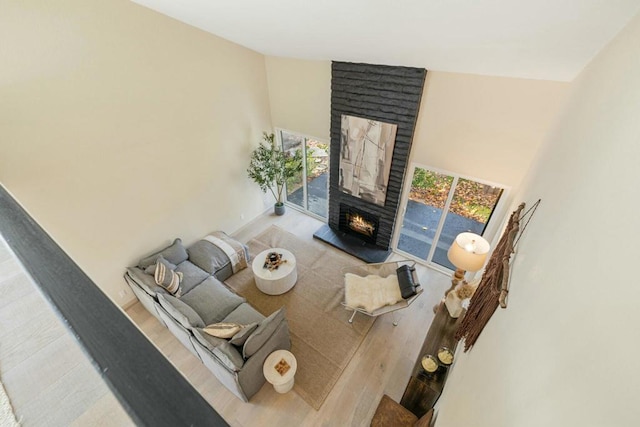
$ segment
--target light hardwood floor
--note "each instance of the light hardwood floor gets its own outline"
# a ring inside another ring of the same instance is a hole
[[[0,237],[0,378],[9,397],[18,421],[24,426],[127,426],[133,423],[84,354],[75,340],[40,293],[38,288]]]
[[[278,395],[268,383],[247,403],[242,402],[225,389],[200,361],[181,345],[178,340],[137,302],[126,311],[132,320],[231,426],[368,426],[383,393],[396,400],[400,400],[419,350],[433,317],[432,309],[449,285],[449,276],[418,266],[419,277],[425,292],[410,308],[397,312],[398,326],[394,327],[389,315],[379,317],[319,411],[314,410],[294,392]],[[92,425],[126,426],[132,423],[85,357],[71,336],[62,325],[8,249],[0,248],[0,375],[17,414],[24,426]],[[273,223],[303,239],[312,239],[313,232],[323,223],[289,208],[285,216],[264,215],[234,234],[240,240],[246,242]]]

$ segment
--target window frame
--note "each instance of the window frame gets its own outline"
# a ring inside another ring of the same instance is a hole
[[[329,179],[327,179],[327,187],[326,191],[327,197],[327,208],[325,214],[325,218],[309,210],[307,182],[306,180],[307,174],[306,154],[307,144],[307,140],[314,140],[326,144],[329,148],[327,152],[329,156],[329,165],[327,171],[328,174],[330,170],[330,141],[324,140],[326,139],[309,135],[301,132],[279,127],[274,127],[276,138],[280,148],[284,149],[282,136],[282,132],[288,133],[300,137],[304,138],[303,159],[303,199],[306,206],[303,207],[288,201],[288,190],[285,184],[285,204],[289,207],[309,215],[314,218],[326,223],[328,222],[329,211]]]
[[[502,194],[489,217],[482,235],[490,244],[492,249],[496,242],[496,234],[504,222],[506,210],[510,199],[510,193],[511,187],[503,184],[494,182],[476,177],[450,171],[416,162],[411,162],[407,170],[400,205],[396,216],[393,236],[391,244],[393,251],[409,258],[427,267],[446,274],[450,274],[454,271],[433,261],[433,257],[451,205],[459,179],[474,181],[483,185],[502,188]],[[453,177],[453,179],[449,193],[430,248],[425,260],[398,248],[398,244],[402,230],[414,174],[417,167],[419,168]]]

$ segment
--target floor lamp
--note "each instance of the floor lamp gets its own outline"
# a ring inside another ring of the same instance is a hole
[[[479,271],[483,266],[487,257],[490,247],[489,243],[482,237],[476,234],[468,232],[464,232],[457,235],[454,241],[450,247],[447,254],[449,260],[456,268],[452,278],[451,286],[445,293],[444,298],[457,286],[460,281],[464,280],[465,271]],[[437,304],[433,311],[437,310],[438,306]]]

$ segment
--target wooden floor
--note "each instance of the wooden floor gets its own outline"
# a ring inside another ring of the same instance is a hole
[[[84,354],[75,340],[40,293],[38,288],[0,237],[0,380],[4,386],[18,420],[24,426],[127,426],[133,423]]]
[[[390,315],[379,317],[319,411],[314,410],[294,392],[278,395],[268,383],[247,403],[242,402],[225,389],[200,361],[180,344],[177,339],[139,304],[135,304],[126,311],[133,321],[220,414],[233,426],[368,426],[382,395],[386,393],[396,401],[400,400],[419,350],[433,317],[432,307],[440,299],[450,282],[446,275],[418,266],[419,277],[425,291],[411,307],[397,312],[398,327],[393,327]],[[90,425],[123,426],[132,424],[71,337],[48,307],[18,263],[5,248],[0,249],[0,375],[17,414],[24,426]],[[246,242],[272,224],[276,224],[304,239],[312,239],[312,234],[323,223],[289,208],[283,217],[264,215],[235,234],[239,240]]]

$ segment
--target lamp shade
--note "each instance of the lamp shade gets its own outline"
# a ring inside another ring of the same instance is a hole
[[[463,232],[458,235],[449,249],[447,254],[449,259],[453,265],[462,270],[469,271],[477,271],[481,269],[485,261],[490,248],[489,243],[482,237],[476,234],[468,232]]]

